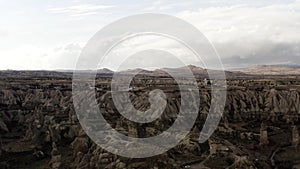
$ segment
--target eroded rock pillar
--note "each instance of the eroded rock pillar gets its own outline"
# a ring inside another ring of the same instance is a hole
[[[268,136],[267,127],[264,123],[261,124],[260,133],[260,145],[265,145],[269,144]]]
[[[299,134],[297,126],[293,126],[292,129],[292,147],[296,147],[294,148],[298,147],[299,141]]]

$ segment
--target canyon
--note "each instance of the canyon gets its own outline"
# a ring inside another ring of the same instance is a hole
[[[44,71],[0,71],[0,168],[48,168],[53,169],[66,168],[83,169],[87,168],[142,169],[207,168],[215,169],[222,168],[271,168],[300,168],[299,138],[300,92],[300,78],[297,74],[283,75],[273,74],[263,75],[249,74],[245,72],[225,72],[227,76],[227,92],[225,108],[219,125],[211,137],[204,143],[199,143],[200,132],[208,116],[212,99],[211,90],[212,86],[216,88],[220,87],[213,79],[209,79],[205,70],[193,67],[200,96],[200,103],[198,117],[189,134],[175,147],[165,153],[150,158],[140,159],[128,158],[112,154],[100,147],[91,140],[81,126],[78,120],[73,103],[72,90],[72,72]],[[111,88],[112,72],[105,69],[105,73],[100,71],[96,78],[94,90],[99,108],[102,110],[102,114],[111,127],[124,135],[136,138],[155,136],[168,129],[174,122],[178,116],[181,104],[180,90],[175,80],[167,75],[163,69],[155,72],[141,72],[133,78],[130,87],[129,96],[133,106],[140,111],[146,111],[151,106],[148,100],[150,91],[157,88],[165,92],[166,107],[161,116],[151,123],[140,124],[132,122],[118,113],[112,99]]]

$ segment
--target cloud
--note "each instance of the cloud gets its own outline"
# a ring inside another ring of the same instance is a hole
[[[223,63],[226,67],[230,68],[247,67],[252,66],[250,65],[267,64],[300,64],[299,53],[300,55],[300,43],[290,44],[283,43],[281,44],[274,44],[270,45],[266,44],[260,44],[265,46],[251,54],[242,56],[234,56],[226,58],[223,59]]]
[[[81,49],[80,45],[75,43],[76,44],[73,43],[69,43],[71,44],[67,44],[64,48],[64,50],[71,52],[74,51],[80,51]]]
[[[69,14],[70,16],[77,17],[82,16],[93,15],[98,14],[99,10],[103,10],[115,7],[112,5],[100,5],[84,4],[80,4],[82,5],[77,5],[65,7],[52,8],[48,8],[47,11],[53,14]]]
[[[49,61],[49,65],[54,69],[74,69],[76,65],[77,58],[78,58],[81,52],[82,48],[78,43],[69,43],[64,46],[62,46],[53,50],[48,53],[47,54],[48,59]]]
[[[121,43],[114,47],[106,56],[100,64],[98,68],[102,68],[107,67],[114,70],[118,70],[118,67],[121,66],[120,70],[121,69],[132,69],[138,67],[138,68],[151,69],[159,67],[178,67],[186,65],[197,62],[198,65],[205,66],[201,63],[199,63],[198,57],[191,51],[179,42],[173,39],[164,36],[158,35],[146,34],[148,35],[143,35],[132,38],[127,38]]]
[[[7,31],[3,30],[0,29],[0,37],[3,37],[1,38],[6,37],[8,36],[8,35]]]
[[[48,58],[44,57],[45,51],[46,50],[36,45],[24,45],[22,46],[17,46],[12,50],[8,49],[4,49],[0,50],[0,55],[2,60],[4,64],[0,64],[0,69],[8,69],[6,68],[13,69],[25,69],[23,70],[30,69],[46,69],[50,68],[48,62],[49,64],[49,62]]]
[[[15,47],[15,50],[1,50],[0,52],[1,60],[3,56],[4,64],[0,64],[0,70],[9,68],[12,69],[22,70],[22,69],[26,70],[30,69],[34,70],[38,70],[69,69],[74,69],[77,59],[80,54],[82,49],[80,45],[76,43],[70,43],[53,49],[48,47],[43,47],[36,45],[27,45],[19,47]]]
[[[4,19],[0,29],[0,52],[1,62],[0,69],[10,68],[21,69],[44,69],[73,68],[80,51],[79,50],[96,31],[104,25],[123,16],[127,16],[142,10],[147,11],[173,14],[195,25],[213,43],[221,57],[226,67],[241,67],[259,64],[292,63],[300,64],[300,1],[251,0],[246,1],[242,0],[216,0],[208,1],[176,0],[178,1],[168,0],[164,1],[158,0],[150,2],[142,2],[138,4],[122,2],[118,3],[118,6],[102,4],[94,4],[83,1],[74,0],[69,2],[52,2],[41,4],[19,4],[13,8],[3,4],[2,11]],[[132,41],[133,45],[143,48],[147,46],[166,46],[168,42],[170,48],[180,55],[187,55],[177,46],[165,40],[141,40],[137,39],[137,42]],[[22,10],[25,7],[31,11],[24,15],[16,14],[16,11]],[[131,47],[126,45],[119,49],[120,54]],[[116,61],[112,59],[109,63],[112,67],[116,67]],[[107,16],[98,14],[106,14],[110,12],[114,15]],[[195,64],[193,58],[187,60]],[[40,11],[40,9],[46,10],[46,13]],[[63,22],[67,20],[73,22]],[[76,42],[81,42],[79,46]]]
[[[248,65],[253,64],[267,64],[271,62],[295,62],[300,64],[300,53],[299,49],[300,39],[300,0],[285,4],[270,5],[259,7],[250,6],[246,5],[217,7],[211,7],[194,11],[184,11],[177,14],[177,16],[186,20],[193,24],[204,33],[215,46],[216,48],[228,67],[237,66],[236,64],[246,64],[243,62],[248,62]],[[238,59],[236,56],[242,57]]]
[[[192,6],[190,5],[194,3],[192,2],[185,1],[181,2],[167,1],[157,0],[155,1],[148,7],[142,10],[143,11],[159,11],[168,10],[178,7],[186,7],[190,6]]]

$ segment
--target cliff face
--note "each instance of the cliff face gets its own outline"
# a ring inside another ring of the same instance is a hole
[[[269,119],[273,121],[284,120],[288,123],[298,122],[298,116],[300,112],[300,103],[299,94],[300,94],[299,90],[289,90],[291,89],[280,90],[272,88],[273,89],[259,91],[253,90],[248,90],[240,91],[242,90],[229,91],[228,93],[226,111],[229,115],[230,119],[237,120],[257,119],[262,120],[269,120]]]
[[[0,93],[0,127],[1,141],[0,166],[10,167],[12,168],[20,166],[31,168],[30,164],[23,162],[25,159],[43,161],[37,168],[142,168],[180,168],[180,166],[202,160],[202,165],[213,168],[215,164],[210,161],[220,162],[220,166],[231,168],[245,166],[260,168],[262,166],[269,168],[272,164],[269,158],[275,147],[285,147],[292,143],[292,137],[289,133],[299,126],[300,100],[300,89],[297,83],[289,84],[273,85],[267,80],[257,82],[252,80],[229,80],[225,110],[220,125],[212,137],[217,141],[209,141],[203,145],[198,143],[199,133],[209,111],[211,98],[210,87],[203,84],[203,80],[199,79],[200,93],[200,110],[197,122],[189,136],[175,148],[164,154],[145,160],[129,159],[113,155],[100,148],[90,140],[80,126],[77,119],[72,102],[71,81],[58,79],[52,80],[35,80],[31,81],[13,80],[1,82]],[[148,137],[159,134],[169,128],[176,118],[180,107],[180,93],[176,84],[169,83],[160,88],[166,92],[167,107],[161,117],[155,122],[143,125],[132,123],[117,113],[112,101],[110,93],[105,90],[96,91],[100,109],[104,109],[104,116],[111,125],[118,131],[132,137]],[[137,84],[130,94],[130,98],[135,108],[144,111],[150,107],[148,100],[149,91],[142,81],[137,80],[133,81]],[[263,146],[259,144],[261,122],[265,123],[264,135],[269,135],[268,141]],[[98,86],[105,86],[110,80],[102,79]],[[155,88],[155,83],[162,84],[165,79],[151,82]],[[225,155],[227,161],[218,158]],[[283,162],[279,161],[273,165],[279,165]],[[21,163],[15,163],[16,158]],[[293,143],[294,147],[299,144]],[[288,127],[293,125],[295,128]]]

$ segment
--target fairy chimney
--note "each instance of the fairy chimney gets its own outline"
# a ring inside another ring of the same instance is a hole
[[[297,126],[293,126],[292,129],[292,147],[298,147],[299,141],[299,134]]]
[[[266,145],[269,143],[268,138],[267,128],[266,124],[262,123],[261,125],[260,132],[260,144],[261,146]]]

